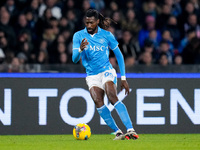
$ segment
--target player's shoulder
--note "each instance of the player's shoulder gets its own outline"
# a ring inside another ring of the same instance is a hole
[[[111,32],[101,28],[101,34],[104,38],[108,39],[112,39],[113,35]]]
[[[80,30],[74,33],[74,37],[77,36],[75,37],[79,37],[84,34],[84,29],[83,29],[81,30]]]
[[[111,32],[101,28],[101,32],[106,35],[108,35],[113,34]]]

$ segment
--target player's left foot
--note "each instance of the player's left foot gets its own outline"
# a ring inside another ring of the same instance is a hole
[[[125,136],[121,130],[119,130],[115,133],[116,137],[112,140],[124,140],[125,138]]]
[[[130,139],[131,139],[135,140],[139,138],[138,134],[133,130],[128,131],[125,135],[125,138],[129,140]]]

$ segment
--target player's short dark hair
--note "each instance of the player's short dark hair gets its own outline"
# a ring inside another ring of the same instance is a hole
[[[91,9],[87,10],[87,11],[85,16],[88,17],[95,17],[95,19],[99,19],[99,26],[104,29],[105,29],[105,30],[109,28],[110,26],[111,21],[115,23],[117,23],[110,18],[106,18],[100,13],[96,10],[94,9]]]
[[[89,9],[86,13],[86,17],[95,17],[95,19],[99,19],[99,12],[97,10],[93,9]]]

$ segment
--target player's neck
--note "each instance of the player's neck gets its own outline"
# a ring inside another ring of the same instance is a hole
[[[98,26],[95,31],[92,33],[88,33],[92,36],[94,36],[98,31]]]

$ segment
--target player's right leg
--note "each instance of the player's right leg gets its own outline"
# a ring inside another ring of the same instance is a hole
[[[127,129],[127,133],[125,134],[125,138],[128,139],[134,139],[134,140],[139,138],[139,137],[135,131],[133,127],[132,123],[127,110],[126,107],[122,102],[119,101],[115,103],[114,106],[116,110],[122,121],[126,127]]]
[[[126,127],[127,129],[127,133],[125,134],[127,138],[131,139],[135,139],[139,138],[139,137],[135,131],[132,124],[131,120],[126,107],[123,103],[124,102],[119,101],[117,95],[116,83],[117,83],[115,79],[116,77],[116,73],[114,69],[105,72],[103,80],[104,83],[105,91],[109,100],[114,106],[119,116],[123,123]],[[120,135],[120,132],[119,133]]]

